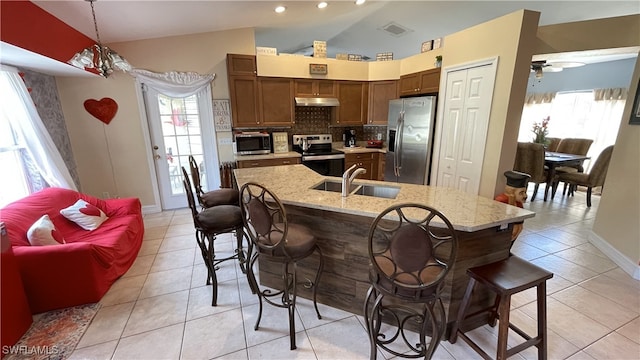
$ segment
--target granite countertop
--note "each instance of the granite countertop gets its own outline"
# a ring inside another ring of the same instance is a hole
[[[294,165],[241,169],[235,169],[234,172],[238,188],[248,182],[256,182],[265,186],[276,194],[284,204],[292,205],[374,218],[389,206],[411,202],[428,205],[442,212],[458,231],[472,232],[521,221],[535,216],[534,212],[505,204],[486,198],[469,194],[450,188],[356,179],[353,184],[372,184],[399,187],[400,191],[395,199],[390,199],[358,195],[353,195],[343,198],[339,192],[322,191],[310,188],[326,179],[341,182],[341,178],[337,177],[322,176],[302,165]]]
[[[273,159],[282,158],[301,157],[300,153],[293,151],[282,153],[273,153],[257,155],[234,155],[234,160],[238,161],[249,160],[258,160]]]

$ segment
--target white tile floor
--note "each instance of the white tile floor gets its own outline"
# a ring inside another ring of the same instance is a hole
[[[301,299],[297,306],[297,350],[290,351],[286,310],[265,306],[260,329],[256,332],[253,327],[257,313],[257,297],[252,295],[236,262],[223,263],[218,273],[220,283],[218,307],[211,307],[211,286],[205,286],[206,271],[195,243],[190,213],[180,210],[145,216],[146,235],[138,258],[128,273],[116,282],[102,300],[102,306],[70,359],[368,359],[369,345],[361,317],[325,306],[319,306],[324,319],[317,319],[310,301]],[[559,192],[554,201],[543,202],[540,195],[534,202],[524,205],[538,214],[525,222],[525,229],[512,249],[515,254],[555,273],[548,283],[548,359],[640,359],[640,282],[634,280],[587,241],[587,231],[591,228],[600,198],[594,195],[592,208],[586,208],[584,193],[580,192],[573,197],[562,197]],[[532,334],[535,328],[535,291],[526,291],[513,297],[511,317],[514,323]],[[475,359],[480,358],[460,339],[455,345],[442,341],[434,357],[438,359]],[[489,353],[494,354],[497,329],[485,326],[471,332],[472,337]],[[233,238],[224,236],[217,241],[219,251],[232,251]],[[513,358],[533,359],[538,357],[535,348],[530,348]],[[389,353],[380,353],[378,359],[393,358]],[[517,336],[511,336],[510,344],[517,343]]]

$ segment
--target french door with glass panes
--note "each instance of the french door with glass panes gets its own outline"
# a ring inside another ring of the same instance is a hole
[[[164,210],[180,208],[187,206],[186,196],[183,184],[182,166],[190,175],[188,156],[192,155],[199,166],[200,174],[203,190],[214,189],[220,186],[219,166],[213,121],[211,91],[209,86],[194,95],[181,98],[167,96],[150,87],[144,86],[143,89],[147,111],[147,115],[155,163],[156,176],[162,208]]]

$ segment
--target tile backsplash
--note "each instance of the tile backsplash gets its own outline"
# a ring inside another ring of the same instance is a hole
[[[242,128],[243,131],[252,131],[283,132],[287,132],[289,137],[289,145],[293,134],[321,134],[328,133],[332,135],[334,142],[342,141],[344,131],[348,129],[354,129],[356,132],[356,141],[365,141],[371,139],[376,139],[379,133],[385,142],[387,126],[343,126],[331,125],[331,119],[334,108],[328,107],[295,107],[295,116],[296,120],[294,126],[289,128],[260,128],[250,129]]]

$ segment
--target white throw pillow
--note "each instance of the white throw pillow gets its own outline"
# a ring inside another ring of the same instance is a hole
[[[27,233],[27,237],[30,244],[34,246],[53,245],[57,245],[65,243],[62,234],[59,233],[50,219],[48,215],[44,215],[36,221],[29,229]]]
[[[97,229],[102,223],[108,219],[108,218],[104,212],[95,206],[86,202],[85,200],[79,199],[76,203],[64,209],[60,210],[60,214],[69,220],[74,222],[85,230],[91,231]]]

